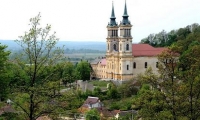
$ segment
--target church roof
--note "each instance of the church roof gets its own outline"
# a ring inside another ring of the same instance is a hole
[[[101,58],[97,58],[90,63],[91,64],[98,64],[100,62]]]
[[[104,58],[105,59],[101,59],[100,63],[102,64],[100,65],[106,65],[106,59]]]
[[[167,48],[155,48],[148,44],[132,44],[132,53],[134,57],[149,57],[156,56],[166,49]]]

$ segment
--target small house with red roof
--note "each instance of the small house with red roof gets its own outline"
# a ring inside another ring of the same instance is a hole
[[[84,113],[89,110],[93,108],[102,108],[103,106],[103,104],[98,97],[96,97],[88,96],[88,97],[83,104],[78,110],[79,112]]]
[[[166,49],[167,48],[155,48],[148,44],[132,44],[132,42],[133,38],[131,33],[132,29],[132,25],[128,18],[129,16],[127,10],[127,6],[125,2],[124,10],[124,14],[123,14],[121,22],[117,24],[114,10],[114,6],[112,4],[112,9],[111,14],[110,21],[107,26],[106,51],[106,55],[104,58],[98,59],[91,63],[92,71],[93,73],[91,77],[94,78],[105,79],[114,80],[118,80],[122,81],[125,80],[129,80],[141,73],[144,73],[147,68],[151,67],[154,72],[157,73],[158,67],[158,61],[157,57],[160,53]]]

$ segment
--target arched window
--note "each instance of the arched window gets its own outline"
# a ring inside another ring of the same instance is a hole
[[[156,62],[156,68],[158,68],[158,62]]]
[[[116,52],[117,50],[116,43],[115,45],[114,43],[113,48]]]
[[[127,70],[129,70],[129,65],[127,65]]]
[[[129,48],[129,44],[126,44],[126,49],[128,52]]]
[[[147,62],[145,62],[145,68],[147,68]]]
[[[122,49],[122,44],[120,44],[120,52]]]
[[[109,43],[108,45],[108,51],[109,49]]]
[[[133,63],[133,68],[136,68],[136,62]]]

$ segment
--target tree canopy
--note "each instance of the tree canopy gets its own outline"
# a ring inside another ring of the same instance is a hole
[[[10,81],[9,76],[9,71],[8,73],[9,68],[8,57],[10,53],[9,51],[6,51],[7,46],[3,45],[0,44],[0,101],[5,99],[7,97],[9,86],[8,86]]]
[[[54,47],[59,39],[55,36],[55,32],[51,34],[51,25],[47,24],[45,28],[40,27],[40,23],[41,17],[39,13],[36,17],[30,19],[30,28],[28,32],[27,32],[17,40],[16,41],[22,48],[23,50],[20,55],[17,56],[14,62],[15,69],[13,72],[13,78],[11,86],[13,86],[11,99],[16,107],[18,111],[23,111],[24,117],[25,118],[30,120],[34,120],[43,115],[54,113],[59,106],[58,101],[61,96],[59,86],[60,82],[60,78],[56,65],[58,61],[62,58],[62,51],[58,48]]]
[[[161,119],[161,118],[177,120],[178,119],[188,119],[193,120],[200,119],[200,104],[199,97],[200,89],[199,91],[200,81],[200,50],[200,31],[199,33],[200,28],[198,24],[193,24],[193,25],[182,28],[175,32],[176,36],[176,41],[168,47],[168,49],[158,56],[159,62],[159,75],[155,75],[150,68],[146,72],[138,78],[144,83],[149,85],[151,89],[147,90],[141,94],[138,94],[136,98],[133,103],[134,109],[139,109],[138,116],[148,120],[154,116],[155,119]]]

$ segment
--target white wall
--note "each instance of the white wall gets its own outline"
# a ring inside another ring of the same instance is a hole
[[[156,73],[157,75],[158,71],[157,73],[158,68],[156,68],[156,62],[158,62],[158,61],[157,57],[134,57],[133,60],[133,62],[136,62],[136,68],[134,69],[133,67],[133,74],[136,75],[142,73],[144,73],[148,67],[151,67],[155,74]],[[147,62],[147,68],[145,68],[145,62]]]

